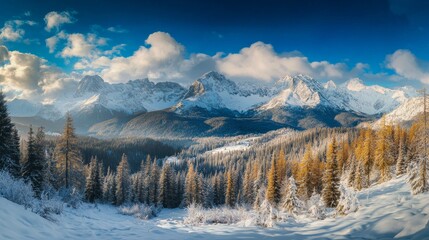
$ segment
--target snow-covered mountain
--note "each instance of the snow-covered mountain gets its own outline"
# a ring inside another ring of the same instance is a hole
[[[272,95],[267,89],[255,87],[252,88],[248,86],[246,87],[248,88],[240,87],[234,82],[226,78],[221,74],[212,71],[205,74],[193,83],[184,97],[174,108],[177,113],[183,113],[191,111],[196,108],[204,109],[210,111],[225,109],[233,111],[244,112],[269,100]]]
[[[70,90],[70,94],[51,100],[49,104],[33,103],[20,99],[16,99],[9,103],[11,115],[17,117],[36,117],[52,121],[58,121],[64,118],[65,112],[71,112],[74,116],[76,123],[81,125],[82,132],[88,131],[93,125],[97,123],[96,132],[103,131],[103,126],[109,126],[110,132],[121,132],[124,126],[132,126],[132,131],[138,130],[141,122],[156,124],[162,115],[162,124],[166,124],[173,119],[177,125],[187,117],[199,117],[203,123],[195,131],[209,126],[218,128],[228,129],[225,124],[233,124],[232,130],[242,127],[237,122],[238,118],[248,118],[273,121],[274,125],[269,124],[270,129],[283,126],[288,126],[300,128],[308,128],[318,126],[354,126],[360,122],[368,120],[368,116],[378,116],[382,114],[389,113],[417,95],[415,90],[410,87],[391,89],[375,85],[366,87],[360,79],[354,79],[339,85],[331,81],[324,84],[308,76],[303,75],[287,76],[270,85],[263,85],[238,83],[228,79],[221,74],[213,71],[205,74],[199,78],[187,89],[176,83],[170,82],[163,82],[155,83],[145,79],[131,80],[126,83],[114,84],[107,83],[100,76],[86,76],[81,79],[76,88]],[[185,119],[190,124],[195,126],[197,119]],[[168,114],[158,113],[141,116],[142,113],[154,113],[159,111],[168,112]],[[231,117],[236,119],[232,121],[218,117]],[[117,118],[113,121],[102,123],[113,118]],[[165,125],[157,127],[165,130]],[[137,117],[140,121],[131,121]],[[133,123],[127,125],[128,121]]]
[[[391,124],[405,124],[409,123],[414,120],[419,115],[423,113],[423,97],[416,97],[414,98],[410,98],[395,109],[385,115],[385,119],[386,123]],[[374,127],[379,127],[382,123],[381,119],[380,119],[374,123]]]
[[[362,80],[356,78],[348,81],[342,84],[337,87],[332,83],[326,85],[325,89],[327,90],[329,98],[330,99],[340,105],[346,110],[350,110],[367,114],[369,115],[387,113],[393,110],[411,98],[417,96],[417,93],[415,89],[411,87],[403,87],[396,89],[391,89],[383,87],[377,85],[367,86],[363,84]]]

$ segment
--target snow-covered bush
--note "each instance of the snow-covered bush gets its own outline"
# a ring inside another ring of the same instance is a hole
[[[199,205],[191,204],[187,209],[187,215],[184,219],[184,223],[190,225],[213,224],[231,224],[242,223],[246,226],[251,225],[255,225],[256,219],[254,213],[243,207],[232,208],[228,207],[213,208],[209,209],[205,209]]]
[[[43,217],[50,220],[53,220],[52,215],[53,214],[54,214],[58,215],[62,213],[63,209],[63,205],[64,203],[58,195],[58,194],[53,195],[46,192],[42,192],[40,201],[39,199],[38,199],[34,201],[33,206],[33,212],[34,212]]]
[[[60,190],[60,195],[62,199],[67,205],[68,207],[77,208],[82,204],[83,194],[78,189],[74,188],[70,189],[64,189]]]
[[[0,196],[5,198],[13,202],[26,207],[27,208],[31,208],[34,200],[34,193],[31,184],[25,183],[23,179],[16,179],[11,176],[8,172],[4,171],[0,171]]]
[[[273,227],[275,224],[277,220],[278,216],[278,212],[276,208],[272,206],[270,202],[269,201],[265,199],[262,203],[260,207],[257,212],[257,222],[256,220],[257,225],[265,227]]]
[[[359,202],[357,198],[356,193],[351,189],[346,188],[344,185],[340,185],[339,189],[341,194],[340,197],[337,207],[337,212],[340,214],[347,214],[358,211],[359,206]]]
[[[139,204],[133,204],[135,205],[127,206],[125,205],[118,207],[118,212],[124,215],[127,215],[134,216],[140,219],[144,219],[147,220],[153,218],[157,216],[161,210],[160,208],[153,205]]]
[[[325,209],[323,201],[321,200],[321,196],[315,192],[313,192],[313,193],[309,200],[308,201],[308,213],[311,218],[319,219],[320,220],[325,218]]]

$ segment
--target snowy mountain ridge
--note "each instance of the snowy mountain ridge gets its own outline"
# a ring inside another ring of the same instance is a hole
[[[126,83],[111,84],[105,81],[99,76],[86,76],[82,78],[75,89],[71,89],[68,95],[51,100],[49,104],[35,103],[22,99],[15,99],[8,104],[12,116],[21,117],[31,117],[35,116],[52,121],[63,118],[67,111],[85,120],[92,119],[85,124],[89,127],[96,123],[107,120],[119,115],[126,116],[161,110],[167,110],[185,116],[201,110],[205,114],[213,116],[224,116],[230,114],[252,116],[259,113],[269,112],[276,115],[277,109],[300,109],[304,111],[321,107],[341,112],[349,112],[367,115],[376,115],[389,113],[417,95],[415,89],[408,87],[393,89],[382,87],[377,85],[367,86],[359,79],[353,79],[341,84],[335,84],[332,80],[323,84],[317,80],[305,75],[286,76],[269,85],[247,84],[234,82],[218,72],[211,71],[196,79],[187,90],[176,82],[161,82],[155,83],[147,79],[130,80]]]

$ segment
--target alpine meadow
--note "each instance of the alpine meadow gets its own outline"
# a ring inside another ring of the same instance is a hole
[[[429,90],[429,4],[422,0],[403,1],[399,0],[328,0],[202,1],[190,0],[58,1],[4,0],[0,7],[0,239],[350,239],[429,239]]]

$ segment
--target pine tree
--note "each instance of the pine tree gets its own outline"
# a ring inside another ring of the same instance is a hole
[[[153,204],[157,204],[159,200],[158,198],[159,194],[159,185],[160,173],[156,158],[154,161],[151,167],[150,175],[150,179],[148,188],[149,192],[149,203]]]
[[[337,206],[340,195],[339,188],[339,182],[340,180],[338,175],[337,156],[337,145],[334,137],[332,141],[328,147],[326,156],[327,160],[326,163],[326,167],[323,178],[324,186],[322,193],[322,197],[324,202],[327,207],[333,208]]]
[[[415,195],[421,193],[429,191],[428,177],[426,176],[428,175],[427,170],[426,159],[422,158],[419,162],[418,164],[413,164],[417,166],[413,167],[411,172],[409,181],[411,185],[411,189],[413,194]]]
[[[108,168],[107,173],[104,179],[103,184],[103,197],[104,201],[108,203],[115,204],[116,200],[116,196],[115,195],[116,191],[115,176],[111,171],[110,168]]]
[[[116,180],[116,194],[115,192],[116,200],[116,205],[121,205],[124,203],[128,202],[130,199],[130,189],[131,185],[130,180],[130,174],[127,156],[123,154],[120,162],[117,169]]]
[[[397,161],[396,166],[396,175],[399,176],[405,174],[406,172],[407,164],[408,166],[406,159],[406,141],[405,143],[406,136],[404,131],[403,131],[400,136],[399,144],[399,148]]]
[[[277,165],[274,157],[273,157],[268,175],[268,180],[266,194],[266,198],[271,204],[275,206],[279,203],[280,199],[280,183],[278,182],[278,178]]]
[[[356,159],[354,155],[355,154],[352,154],[349,161],[349,172],[347,180],[347,185],[350,187],[354,185],[355,177],[356,179],[357,165]]]
[[[99,200],[102,196],[102,180],[100,170],[99,162],[98,162],[96,157],[92,157],[89,166],[89,171],[86,180],[85,197],[88,202],[93,203],[97,200]]]
[[[161,172],[159,186],[160,186],[159,193],[159,200],[164,208],[172,208],[176,207],[176,204],[175,199],[176,195],[175,190],[176,192],[175,178],[174,173],[169,163],[165,163],[163,167]]]
[[[16,170],[20,167],[16,165],[17,162],[16,155],[19,151],[16,144],[16,137],[14,131],[14,126],[11,122],[8,112],[4,95],[0,89],[0,170],[4,170],[11,171],[16,177],[17,172]]]
[[[209,179],[203,179],[203,207],[208,208],[209,208],[213,207],[214,203],[214,188],[211,180]]]
[[[78,146],[78,140],[74,132],[73,124],[72,119],[70,114],[67,114],[66,121],[63,133],[60,138],[56,146],[55,151],[55,157],[60,180],[64,185],[67,189],[71,187],[75,187],[80,188],[82,182],[83,172],[83,164]]]
[[[39,133],[43,130],[40,129],[35,139],[32,127],[31,125],[28,135],[27,150],[27,156],[24,163],[22,176],[27,180],[31,182],[34,191],[37,197],[39,197],[42,190],[43,182],[43,176],[44,176],[43,172],[44,168],[43,156],[43,149],[40,149],[45,145],[42,145],[41,141],[44,141],[43,133]]]
[[[9,147],[10,151],[10,155],[11,163],[9,167],[8,168],[10,172],[14,177],[18,178],[21,174],[21,166],[20,161],[21,157],[20,148],[20,140],[17,129],[13,127],[11,142]]]

